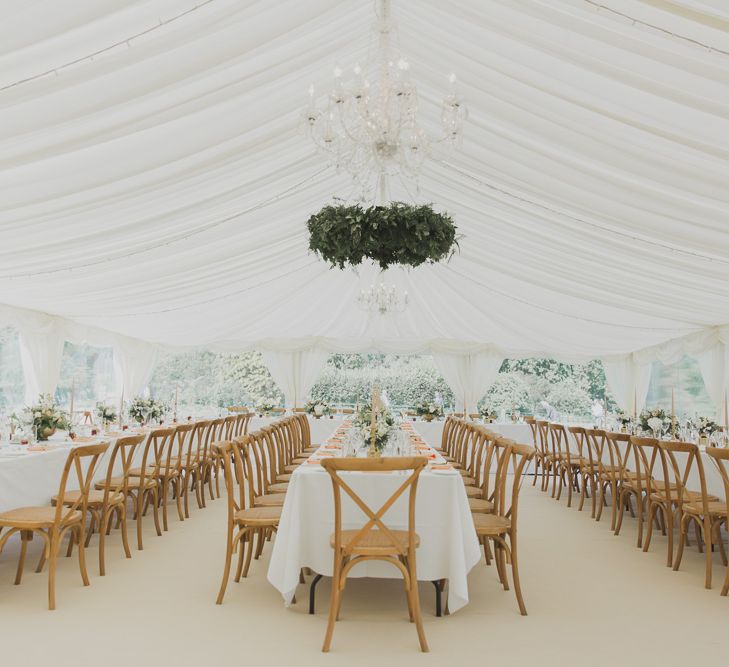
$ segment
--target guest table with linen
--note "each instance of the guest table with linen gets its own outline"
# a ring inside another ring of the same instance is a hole
[[[463,484],[457,471],[450,469],[426,469],[420,476],[416,500],[416,530],[420,538],[420,546],[417,551],[417,578],[422,581],[448,580],[448,603],[451,613],[468,603],[467,574],[480,561],[480,550]],[[330,540],[334,525],[332,483],[329,475],[319,464],[303,464],[294,473],[290,482],[269,566],[268,579],[282,594],[287,605],[293,599],[302,567],[306,567],[327,577],[332,575],[333,555]],[[403,482],[403,473],[364,473],[352,472],[342,474],[350,486],[374,510],[379,509]],[[392,566],[381,562],[372,561],[356,565],[348,576],[397,578],[402,575]],[[383,518],[385,524],[395,529],[407,530],[407,494],[401,496]],[[367,517],[343,494],[343,528],[358,528],[366,523]]]

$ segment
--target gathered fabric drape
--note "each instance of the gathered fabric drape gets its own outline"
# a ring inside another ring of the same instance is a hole
[[[602,359],[608,385],[618,406],[627,414],[631,415],[639,413],[644,408],[650,382],[652,366],[650,362],[637,363],[631,354],[612,357],[607,357]]]
[[[142,393],[149,382],[157,359],[158,349],[155,345],[138,340],[119,336],[115,341],[113,346],[114,364],[117,385],[119,393],[124,395],[125,399],[129,400]]]
[[[44,327],[40,327],[34,330],[24,330],[19,333],[19,348],[25,383],[25,402],[29,405],[35,402],[40,394],[54,394],[59,380],[64,344],[64,339],[54,322],[50,322]]]
[[[494,350],[462,354],[433,351],[433,358],[437,367],[456,397],[456,411],[475,412],[478,402],[488,390],[495,380],[504,359],[503,355]]]
[[[302,350],[262,350],[262,357],[271,374],[272,378],[284,395],[286,408],[301,407],[306,401],[310,391],[328,358],[330,353],[318,348],[311,348]]]

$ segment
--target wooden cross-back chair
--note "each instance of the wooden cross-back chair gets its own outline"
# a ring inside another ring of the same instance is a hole
[[[648,502],[647,533],[643,548],[644,552],[648,550],[651,540],[653,519],[657,516],[661,520],[663,534],[667,533],[668,541],[667,566],[671,567],[673,563],[673,539],[674,525],[678,522],[679,532],[685,534],[682,529],[688,526],[683,521],[684,505],[698,506],[719,500],[714,496],[710,496],[706,491],[705,478],[701,484],[701,489],[697,491],[688,489],[688,483],[700,457],[699,447],[695,444],[677,441],[656,441],[661,462],[662,480],[655,476],[656,464],[652,465],[649,471],[651,478],[651,491]],[[640,445],[644,461],[647,457],[644,445]],[[711,553],[711,529],[707,549]],[[703,479],[703,465],[698,478]]]
[[[159,473],[161,461],[165,460],[170,449],[175,428],[163,428],[153,428],[148,434],[143,449],[141,464],[136,470],[129,471],[126,481],[126,495],[134,502],[137,533],[137,544],[138,550],[143,550],[143,539],[142,522],[148,506],[152,505],[155,528],[158,536],[163,535],[159,519],[159,506],[160,494]],[[122,481],[118,476],[95,483],[95,489],[104,490],[108,484],[117,488]]]
[[[532,437],[533,445],[536,451],[533,470],[533,486],[535,486],[537,481],[538,476],[544,465],[544,455],[542,451],[539,447],[539,436],[536,417],[530,416],[525,416],[524,421],[529,427]]]
[[[146,477],[157,482],[158,502],[162,506],[163,526],[164,531],[168,531],[168,521],[167,500],[170,493],[174,494],[180,521],[184,520],[182,505],[182,477],[181,472],[187,438],[191,436],[194,426],[190,423],[184,423],[164,429],[157,429],[152,432],[157,434],[152,439],[152,455],[154,459],[151,466],[147,458],[147,464]],[[141,476],[143,467],[131,469],[128,475],[132,478]]]
[[[212,442],[224,441],[225,418],[218,418],[210,421],[209,429],[204,442],[204,450],[200,458],[200,467],[201,483],[200,488],[203,507],[206,505],[205,490],[205,484],[207,484],[211,499],[215,498],[213,483],[214,478],[218,497],[220,497],[219,478],[219,471],[222,464],[219,458],[218,452],[212,449]]]
[[[729,524],[729,516],[727,510],[727,503],[729,503],[729,450],[725,448],[707,447],[706,452],[718,470],[722,480],[724,489],[724,502],[717,501],[717,505],[714,505],[715,517],[715,521],[719,523],[723,520],[725,525]],[[729,564],[727,564],[727,568],[721,591],[721,596],[727,596],[729,593]],[[711,511],[709,506],[705,510]],[[707,549],[708,554],[712,549]]]
[[[499,437],[494,443],[494,450],[497,463],[495,475],[492,513],[476,513],[472,514],[477,535],[483,545],[487,563],[491,563],[488,540],[492,540],[494,547],[494,558],[499,579],[505,590],[509,589],[506,565],[510,559],[515,593],[521,614],[527,615],[519,578],[517,530],[518,520],[518,500],[526,466],[535,457],[536,449]]]
[[[222,435],[225,441],[230,441],[234,437],[235,433],[235,428],[238,417],[237,415],[229,415],[224,418],[224,424],[223,431]]]
[[[243,436],[247,434],[249,424],[252,418],[253,414],[247,411],[241,412],[236,415],[236,419],[234,431],[234,437],[238,438]]]
[[[555,474],[559,479],[559,484],[556,499],[560,501],[563,486],[567,487],[568,498],[566,507],[571,507],[572,495],[573,488],[579,490],[579,480],[582,463],[580,455],[571,450],[568,433],[564,425],[550,422],[549,426],[555,469]]]
[[[97,531],[99,535],[99,575],[105,577],[105,537],[110,529],[112,518],[116,515],[117,525],[121,527],[122,544],[126,557],[132,558],[128,540],[126,501],[128,494],[128,479],[134,456],[139,444],[145,440],[143,434],[118,438],[114,443],[108,462],[103,490],[88,490],[86,505],[87,511],[91,517],[85,545],[87,548],[92,534]],[[62,502],[67,506],[72,506],[84,490],[78,489],[65,492]],[[60,497],[56,494],[51,501],[53,505],[57,505]],[[73,545],[73,539],[69,544],[69,550]]]
[[[576,444],[577,453],[576,462],[579,466],[580,490],[580,499],[578,511],[582,511],[584,504],[588,488],[590,495],[592,508],[591,517],[595,519],[596,511],[596,500],[598,493],[597,491],[599,482],[599,469],[597,459],[597,453],[594,448],[592,439],[588,437],[586,428],[574,426],[567,429],[572,435]]]
[[[481,497],[468,497],[470,511],[474,513],[492,513],[494,509],[494,491],[491,487],[490,481],[496,455],[501,451],[495,449],[495,443],[499,438],[498,434],[480,426],[479,433],[479,438],[476,445],[476,454],[480,461],[479,468],[479,478],[478,482],[481,489]],[[498,456],[495,463],[498,470]]]
[[[247,451],[254,467],[251,476],[247,478],[248,484],[254,494],[252,505],[257,506],[282,506],[285,498],[285,493],[277,493],[269,492],[269,487],[271,483],[269,476],[270,472],[269,449],[267,445],[267,439],[270,432],[270,427],[252,433],[246,443]]]
[[[199,509],[203,507],[201,492],[201,462],[205,448],[205,440],[209,432],[211,422],[207,420],[202,420],[192,423],[192,429],[186,441],[186,446],[182,453],[181,460],[182,492],[185,518],[189,518],[189,494],[194,488]]]
[[[705,587],[710,590],[712,583],[713,546],[718,544],[725,566],[727,559],[720,530],[721,525],[727,521],[727,512],[726,495],[723,503],[718,497],[708,493],[704,465],[699,448],[693,444],[696,450],[691,462],[697,471],[700,487],[698,491],[684,491],[679,529],[679,543],[673,569],[678,571],[682,559],[684,546],[686,542],[690,523],[694,524],[699,542],[705,553]],[[728,450],[707,447],[706,451],[724,479],[726,470],[722,464],[726,457],[722,453]]]
[[[277,493],[286,493],[288,486],[288,481],[281,481],[278,477],[277,461],[281,447],[281,443],[287,429],[284,424],[276,424],[271,426],[262,428],[263,442],[265,457],[263,463],[266,469],[265,477],[266,481],[264,488],[266,494]]]
[[[445,455],[450,455],[449,447],[450,445],[450,435],[455,423],[453,416],[449,414],[446,418],[444,424],[442,432],[441,437],[440,451]]]
[[[0,513],[0,553],[12,534],[21,533],[21,547],[15,581],[16,586],[21,583],[28,542],[32,540],[34,535],[40,535],[44,544],[42,558],[37,571],[42,569],[46,560],[49,568],[48,585],[48,607],[52,610],[56,608],[55,585],[58,552],[63,539],[69,533],[74,536],[79,546],[78,555],[80,573],[84,586],[90,585],[85,559],[85,523],[88,495],[97,463],[108,447],[108,443],[97,444],[75,447],[68,454],[60,480],[56,506],[32,507],[24,507]],[[79,492],[71,502],[66,503],[67,486],[74,474]],[[2,536],[3,529],[9,530]]]
[[[544,420],[536,420],[536,424],[538,439],[538,449],[541,453],[542,461],[542,470],[541,491],[547,491],[549,484],[549,477],[552,476],[552,498],[555,494],[556,484],[556,465],[554,456],[550,445],[549,426],[549,422]]]
[[[371,560],[379,560],[392,564],[402,573],[411,621],[415,623],[421,648],[425,653],[429,650],[424,632],[419,599],[416,563],[416,550],[419,545],[419,538],[415,530],[415,508],[417,487],[420,474],[427,464],[426,457],[387,457],[370,459],[349,457],[323,459],[321,464],[331,477],[334,495],[334,532],[331,538],[331,544],[334,550],[333,580],[328,623],[322,651],[329,652],[335,623],[339,614],[342,594],[349,571],[359,563]],[[411,471],[394,493],[376,511],[367,505],[345,480],[341,473],[356,472],[389,472],[394,471]],[[408,494],[408,530],[391,530],[382,519],[386,513],[407,490]],[[342,490],[369,519],[360,529],[344,530],[342,526]]]
[[[610,490],[611,514],[611,529],[615,530],[617,507],[619,468],[612,444],[607,436],[607,432],[600,429],[586,429],[586,436],[594,454],[597,467],[597,497],[596,501],[597,509],[594,517],[596,521],[601,521],[603,507],[607,505],[607,491]]]
[[[235,578],[236,583],[240,581],[241,576],[247,577],[254,547],[253,538],[257,535],[261,550],[267,532],[276,530],[281,514],[281,506],[253,507],[253,495],[251,484],[245,484],[244,480],[251,480],[254,475],[249,446],[252,436],[247,435],[232,442],[219,442],[214,445],[218,452],[222,461],[227,503],[226,555],[223,576],[216,604],[222,604],[230,574],[233,553],[238,551],[238,560]]]

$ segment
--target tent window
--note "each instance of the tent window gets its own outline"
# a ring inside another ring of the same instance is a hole
[[[93,410],[96,402],[109,402],[116,399],[113,364],[113,348],[102,348],[84,344],[75,344],[67,341],[64,345],[59,381],[55,396],[58,403],[65,409],[69,406],[72,386],[74,393],[74,412],[85,410]]]
[[[12,327],[0,328],[0,415],[9,415],[23,407],[24,401],[24,390],[25,384],[19,349],[18,332]]]
[[[677,417],[682,418],[701,416],[717,418],[716,410],[706,390],[698,362],[693,357],[685,356],[675,364],[664,364],[659,361],[653,363],[651,371],[651,379],[646,401],[646,408],[660,407],[670,412],[672,399],[671,394],[673,389]]]

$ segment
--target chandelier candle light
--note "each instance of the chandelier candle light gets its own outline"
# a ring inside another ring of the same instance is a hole
[[[363,68],[359,63],[354,66],[352,79],[345,82],[343,69],[337,65],[334,70],[334,83],[322,107],[318,102],[313,85],[309,87],[309,102],[305,114],[305,122],[309,135],[317,147],[337,168],[349,172],[369,199],[374,194],[372,176],[376,176],[381,204],[387,201],[387,176],[394,175],[416,178],[423,162],[429,154],[432,143],[445,142],[454,145],[461,141],[463,123],[467,117],[467,110],[457,93],[455,73],[449,76],[449,90],[442,103],[441,115],[442,137],[432,139],[418,122],[418,91],[410,76],[410,64],[393,42],[396,35],[396,25],[391,17],[391,0],[378,0],[375,30],[378,36],[378,60]]]
[[[361,309],[371,312],[377,312],[381,315],[393,312],[402,312],[407,308],[408,302],[408,293],[406,290],[401,296],[394,284],[389,288],[382,282],[378,285],[372,284],[368,289],[359,291],[358,302]]]

